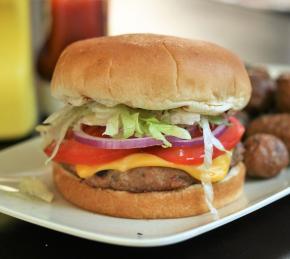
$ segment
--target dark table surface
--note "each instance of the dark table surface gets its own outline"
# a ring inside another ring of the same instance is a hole
[[[0,214],[0,259],[21,258],[91,258],[113,258],[117,259],[124,258],[128,259],[132,258],[136,259],[145,258],[213,258],[261,258],[265,259],[270,258],[290,258],[290,196],[288,196],[251,214],[219,228],[189,240],[173,245],[154,248],[133,248],[110,245],[78,238],[41,227]]]

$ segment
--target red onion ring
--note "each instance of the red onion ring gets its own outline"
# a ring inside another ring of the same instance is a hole
[[[204,143],[203,138],[203,136],[193,138],[190,140],[184,140],[176,137],[170,136],[166,137],[166,138],[171,144],[172,142],[172,146],[176,147],[180,147],[182,146],[187,147],[197,145],[201,145]],[[217,138],[225,131],[226,127],[226,125],[219,125],[212,131],[213,135]]]
[[[88,134],[83,131],[80,125],[74,128],[73,132],[75,139],[81,143],[93,146],[97,148],[108,149],[125,149],[142,148],[154,146],[159,146],[163,145],[163,142],[155,139],[151,137],[135,138],[123,139],[119,139],[96,137],[92,136]],[[166,136],[166,139],[171,143],[173,147],[178,147],[182,146],[187,147],[192,146],[199,145],[203,144],[203,137],[197,137],[190,140],[184,140],[176,137],[170,136]],[[220,125],[214,129],[213,133],[215,137],[219,137],[223,133],[226,128],[226,125]]]

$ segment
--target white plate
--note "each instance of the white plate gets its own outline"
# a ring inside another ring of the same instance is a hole
[[[69,204],[60,197],[52,184],[50,170],[50,168],[44,168],[44,156],[41,151],[39,137],[0,152],[0,178],[7,175],[15,177],[33,174],[38,175],[47,183],[56,196],[55,201],[49,204],[30,198],[25,198],[14,194],[1,192],[0,199],[0,212],[45,227],[58,231],[92,240],[114,244],[130,246],[137,246],[141,247],[150,246],[159,246],[176,243],[196,236],[225,224],[252,212],[289,194],[290,192],[290,170],[285,171],[275,178],[268,180],[246,181],[244,196],[237,201],[220,210],[219,209],[220,219],[215,221],[210,214],[180,219],[160,220],[138,220],[122,219],[99,215],[84,211]]]

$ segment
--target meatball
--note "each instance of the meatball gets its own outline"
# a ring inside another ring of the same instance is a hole
[[[283,142],[278,138],[272,135],[266,134],[255,134],[247,139],[245,142],[245,146],[244,161],[246,165],[248,175],[254,177],[265,178],[269,178],[277,175],[281,170],[287,166],[289,162],[288,153],[287,149]]]
[[[250,69],[248,72],[250,79],[252,87],[252,94],[249,102],[245,110],[251,114],[251,115],[255,115],[269,110],[273,107],[274,101],[274,94],[276,89],[276,85],[274,80],[272,80],[266,70],[258,69]]]
[[[282,140],[287,147],[288,149],[289,154],[290,152],[290,114],[275,114],[271,115],[264,115],[252,121],[249,125],[246,132],[247,137],[257,133],[265,133],[274,135]]]
[[[277,88],[276,97],[277,107],[279,111],[284,112],[290,112],[290,73],[283,73],[285,74],[281,74],[277,80]]]
[[[248,68],[247,66],[247,71],[249,75],[249,76],[256,75],[257,75],[262,78],[266,79],[270,79],[271,77],[266,67],[262,66],[249,66]]]

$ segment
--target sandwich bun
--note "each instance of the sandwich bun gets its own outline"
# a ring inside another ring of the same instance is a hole
[[[81,181],[81,179],[66,170],[58,164],[54,162],[53,171],[53,177],[56,186],[65,199],[79,207],[96,213],[125,218],[147,219],[175,218],[192,216],[204,213],[209,211],[208,207],[205,201],[204,192],[203,188],[201,184],[195,184],[183,189],[172,191],[135,193],[124,191],[119,191],[108,189],[93,188]],[[245,165],[241,162],[231,169],[227,177],[223,180],[213,184],[214,198],[213,205],[217,208],[225,206],[238,198],[242,194],[245,175]]]
[[[208,115],[216,115],[228,110],[240,110],[247,104],[251,94],[251,85],[246,71],[243,64],[235,54],[217,45],[208,42],[192,40],[169,36],[150,34],[130,34],[117,36],[95,38],[81,41],[72,44],[65,49],[57,63],[53,77],[51,88],[53,96],[67,103],[78,106],[92,100],[107,106],[114,106],[120,104],[124,104],[130,107],[151,110],[165,110],[180,107],[185,107],[191,112]]]

